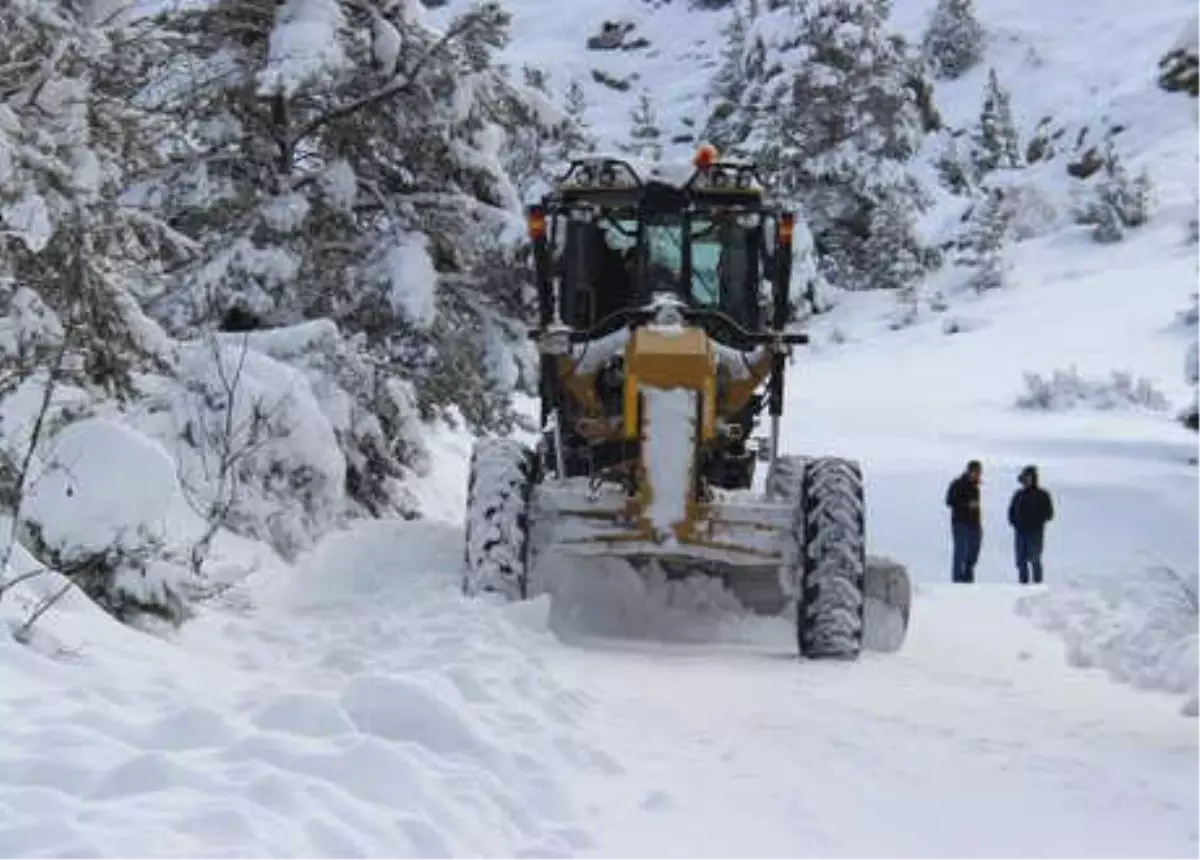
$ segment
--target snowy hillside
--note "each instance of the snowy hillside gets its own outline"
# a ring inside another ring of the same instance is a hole
[[[0,97],[0,356],[15,375],[0,381],[0,487],[13,514],[0,521],[0,679],[8,709],[0,737],[0,856],[571,856],[1194,856],[1198,855],[1197,435],[1176,419],[1194,395],[1184,358],[1195,337],[1197,148],[1195,101],[1156,85],[1158,59],[1196,19],[1191,0],[977,1],[987,36],[982,64],[933,91],[947,133],[928,136],[911,166],[932,197],[919,232],[934,247],[954,241],[971,202],[936,184],[947,134],[976,124],[990,67],[1009,91],[1023,147],[1047,116],[1057,155],[992,177],[1019,201],[1001,289],[971,290],[968,268],[950,261],[912,289],[914,313],[900,326],[895,292],[823,289],[821,312],[804,321],[813,341],[791,363],[783,450],[860,458],[867,478],[869,550],[904,563],[917,586],[906,645],[850,663],[796,661],[793,625],[747,614],[716,581],[642,579],[622,565],[570,564],[555,597],[507,605],[459,595],[470,425],[523,434],[503,396],[530,372],[514,320],[526,262],[515,245],[519,179],[548,169],[522,162],[580,85],[588,130],[606,150],[627,145],[640,97],[649,96],[667,153],[690,157],[714,104],[710,91],[734,5],[698,0],[502,0],[512,17],[508,80],[486,68],[495,35],[485,18],[464,48],[438,52],[472,1],[354,3],[238,0],[235,17],[146,44],[64,39],[67,49],[137,83],[148,67],[186,78],[171,51],[202,57],[185,110],[155,118],[154,135],[184,123],[182,148],[119,167],[122,90],[97,90],[89,138],[71,98],[114,82],[62,76]],[[1087,195],[1066,168],[1111,135],[1130,175],[1146,169],[1154,185],[1152,216],[1113,243],[1097,242],[1075,213]],[[1045,587],[1017,587],[1006,508],[1022,466],[1037,463],[1058,510],[1047,536]],[[946,485],[972,457],[984,461],[984,544],[975,587],[951,586]],[[55,280],[83,258],[115,310],[107,317]],[[0,23],[60,28],[62,3],[18,0]],[[936,0],[893,2],[892,24],[917,42]],[[191,166],[185,176],[128,190],[125,177],[167,170],[176,158]],[[231,295],[252,300],[254,312],[201,321]],[[553,108],[519,72],[524,64],[546,71]],[[0,45],[0,72],[30,65]],[[55,118],[48,138],[25,133],[42,114]],[[195,40],[212,31],[231,38],[217,50]],[[273,166],[291,139],[292,174]]]

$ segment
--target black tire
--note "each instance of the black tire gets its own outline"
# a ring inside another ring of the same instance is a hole
[[[462,592],[469,597],[484,593],[497,593],[510,600],[521,600],[527,596],[528,585],[527,566],[529,542],[529,511],[530,497],[537,475],[537,458],[531,449],[512,439],[483,439],[474,444],[469,469]]]
[[[804,566],[803,585],[797,608],[797,636],[800,653],[810,659],[857,659],[863,646],[866,563],[865,504],[861,468],[857,462],[830,457],[810,460],[804,472],[803,511],[803,544]]]

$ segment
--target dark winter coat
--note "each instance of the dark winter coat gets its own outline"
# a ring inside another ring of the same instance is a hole
[[[1010,503],[1008,514],[1008,521],[1017,532],[1025,534],[1038,534],[1044,531],[1045,525],[1053,519],[1054,513],[1051,497],[1049,493],[1035,484],[1028,487],[1023,487],[1015,493]]]
[[[946,496],[946,504],[951,510],[952,523],[981,526],[980,496],[980,489],[978,485],[970,481],[965,473],[950,483]]]

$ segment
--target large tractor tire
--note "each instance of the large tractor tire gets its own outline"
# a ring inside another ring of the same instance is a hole
[[[462,590],[467,597],[493,592],[509,600],[521,600],[527,596],[528,583],[527,566],[529,543],[529,508],[531,492],[537,477],[537,459],[532,450],[512,439],[484,439],[475,443],[470,460],[465,535],[465,552]]]
[[[863,646],[866,567],[865,512],[863,483],[860,465],[853,461],[831,457],[809,460],[804,471],[803,512],[802,517],[804,565],[803,585],[797,607],[797,634],[799,649],[803,657],[819,659],[857,659]]]

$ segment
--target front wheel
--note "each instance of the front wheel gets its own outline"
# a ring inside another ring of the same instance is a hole
[[[483,593],[497,593],[511,601],[527,597],[527,562],[529,539],[529,503],[537,472],[537,458],[532,450],[512,439],[485,439],[477,442],[473,449],[469,470],[462,591],[468,597]]]
[[[801,655],[810,658],[857,659],[863,647],[866,564],[865,511],[863,480],[859,463],[849,460],[829,457],[809,460],[804,471],[801,524],[804,568],[801,592],[797,605],[797,638]]]

